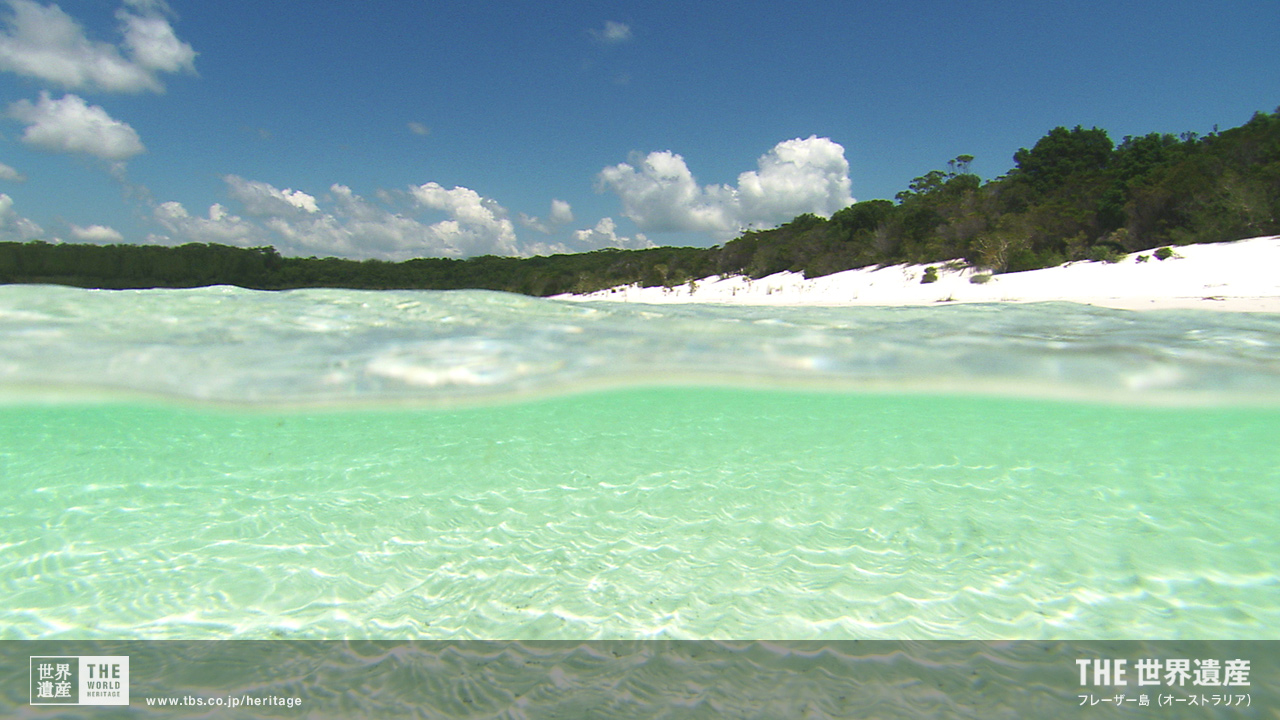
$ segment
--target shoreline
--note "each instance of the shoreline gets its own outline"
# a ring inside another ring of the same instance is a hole
[[[948,263],[860,268],[806,280],[802,273],[784,272],[754,280],[741,276],[713,276],[669,288],[628,285],[580,295],[565,294],[552,297],[560,300],[628,302],[655,304],[688,303],[775,306],[922,306],[935,304],[1069,302],[1126,310],[1203,309],[1230,312],[1280,313],[1280,236],[1268,236],[1230,242],[1172,247],[1173,256],[1160,261],[1151,250],[1127,254],[1119,262],[1077,261],[1050,268],[988,276],[985,282],[973,282],[972,277],[986,273]],[[928,267],[936,268],[936,282],[921,283]]]

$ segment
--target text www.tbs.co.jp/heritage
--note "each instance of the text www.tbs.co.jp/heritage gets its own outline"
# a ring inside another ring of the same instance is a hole
[[[291,697],[271,696],[260,697],[245,695],[207,698],[187,695],[179,697],[145,697],[146,706],[216,707],[236,708],[243,707],[255,707],[278,706],[291,708],[301,706],[302,698]]]

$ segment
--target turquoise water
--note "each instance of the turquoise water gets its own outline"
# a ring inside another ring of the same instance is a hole
[[[44,287],[0,287],[0,639],[224,638],[769,639],[1055,639],[1280,638],[1280,476],[1274,442],[1280,428],[1280,318],[1270,315],[1123,312],[1067,305],[793,309],[580,305],[491,293],[252,292],[230,289],[107,293]]]

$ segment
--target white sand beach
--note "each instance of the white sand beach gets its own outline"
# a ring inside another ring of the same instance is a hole
[[[873,266],[806,280],[801,273],[785,272],[754,280],[739,276],[714,276],[672,288],[624,286],[583,295],[559,295],[560,299],[655,303],[718,303],[722,304],[847,306],[924,305],[940,303],[1064,301],[1131,310],[1189,308],[1249,312],[1280,312],[1280,235],[1222,243],[1170,247],[1175,255],[1161,261],[1152,250],[1129,254],[1117,263],[1079,261],[1052,268],[988,276],[983,283],[973,279],[984,272],[955,264]],[[927,267],[935,267],[937,282],[921,283]]]

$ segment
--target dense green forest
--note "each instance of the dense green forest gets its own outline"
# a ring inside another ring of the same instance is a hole
[[[1056,127],[1029,149],[1018,149],[1009,173],[986,183],[968,170],[973,157],[963,155],[913,181],[895,200],[869,200],[842,209],[828,219],[805,214],[778,228],[751,232],[714,248],[665,247],[642,250],[615,250],[525,258],[485,256],[462,260],[426,258],[398,262],[282,257],[272,248],[242,248],[194,243],[179,247],[30,243],[0,243],[0,283],[49,283],[98,288],[190,287],[224,283],[258,289],[325,287],[381,289],[491,289],[543,296],[566,292],[587,292],[624,284],[674,285],[715,274],[760,277],[788,269],[812,277],[864,266],[960,260],[996,273],[1051,266],[1078,259],[1113,260],[1121,254],[1163,246],[1225,241],[1280,233],[1280,110],[1257,114],[1243,126],[1202,136],[1158,134],[1124,138],[1117,146],[1104,130]]]

